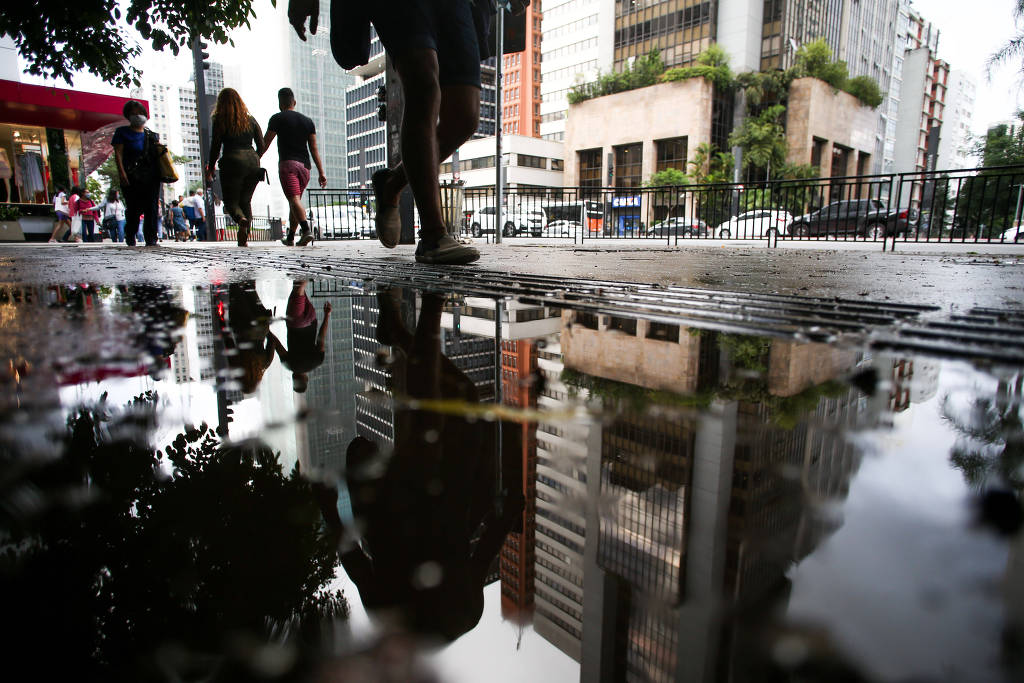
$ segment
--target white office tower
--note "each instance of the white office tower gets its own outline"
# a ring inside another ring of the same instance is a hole
[[[568,108],[567,94],[575,83],[595,81],[599,70],[610,71],[612,64],[612,44],[615,0],[552,0],[543,5],[541,53],[541,114],[540,131],[542,139],[560,141],[564,139],[565,119]]]
[[[960,70],[951,70],[949,77],[949,84],[946,95],[946,103],[938,153],[937,170],[946,170],[972,168],[980,164],[980,159],[973,158],[970,153],[972,136],[971,127],[976,98],[977,83],[971,76]]]

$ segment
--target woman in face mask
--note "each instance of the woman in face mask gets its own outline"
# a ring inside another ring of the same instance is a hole
[[[144,126],[148,120],[146,109],[140,102],[133,100],[124,104],[123,113],[130,125],[117,128],[111,142],[114,149],[125,205],[125,241],[130,246],[135,246],[140,216],[143,220],[143,233],[146,246],[157,246],[157,230],[158,201],[161,182],[157,154],[158,135]]]

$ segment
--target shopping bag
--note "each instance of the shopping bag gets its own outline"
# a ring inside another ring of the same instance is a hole
[[[77,214],[72,218],[71,225],[71,235],[76,238],[82,236],[82,221],[81,214]]]
[[[168,149],[165,145],[158,145],[158,161],[161,181],[165,183],[176,183],[179,179],[179,175],[174,165],[172,157]]]

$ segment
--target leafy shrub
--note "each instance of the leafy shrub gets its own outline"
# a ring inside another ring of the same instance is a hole
[[[858,76],[850,79],[847,83],[845,90],[866,105],[876,109],[883,101],[883,96],[876,81],[867,76]]]

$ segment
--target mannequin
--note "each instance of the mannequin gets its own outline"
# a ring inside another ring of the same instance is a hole
[[[6,149],[0,147],[0,179],[2,179],[6,189],[5,202],[11,202],[11,179],[13,175],[13,169]]]

